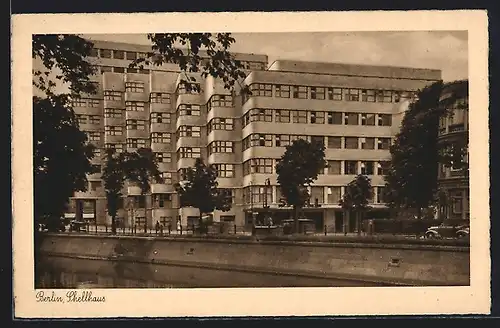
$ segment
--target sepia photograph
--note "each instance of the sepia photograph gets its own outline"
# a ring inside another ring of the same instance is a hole
[[[398,26],[393,19],[386,29],[374,27],[384,14],[373,15],[373,24],[342,29],[340,21],[331,28],[294,30],[272,25],[268,30],[244,30],[236,23],[181,30],[187,23],[163,25],[165,18],[142,15],[151,22],[138,28],[118,26],[117,21],[132,21],[133,14],[92,21],[83,15],[59,15],[42,20],[32,15],[35,24],[27,28],[28,17],[14,19],[13,38],[23,33],[23,55],[12,52],[24,61],[22,89],[13,69],[14,139],[13,156],[14,236],[14,291],[24,289],[25,312],[64,314],[71,306],[90,307],[102,316],[129,315],[120,304],[146,303],[178,296],[178,309],[153,310],[156,316],[213,315],[205,302],[240,303],[228,315],[252,310],[244,293],[288,296],[288,303],[329,302],[326,292],[345,293],[360,301],[366,291],[375,300],[406,298],[408,310],[395,306],[385,314],[401,314],[430,308],[423,303],[449,299],[446,305],[428,310],[437,313],[482,313],[489,310],[488,159],[486,61],[486,17],[470,11],[471,21],[461,28],[451,13],[442,27],[418,26],[418,11],[412,20],[402,12]],[[349,301],[350,311],[330,304],[328,315],[352,313],[355,301]],[[367,305],[359,314],[382,314]],[[461,297],[477,305],[450,304]],[[315,15],[308,14],[297,26],[306,26]],[[471,41],[480,42],[475,54],[471,56]],[[75,17],[75,26],[61,28],[62,22],[70,22]],[[419,293],[413,305],[406,293]],[[204,309],[193,306],[203,296]],[[103,305],[114,306],[114,311],[102,312]],[[321,300],[307,293],[322,292]],[[225,13],[235,19],[246,14]],[[241,296],[223,296],[240,290]]]

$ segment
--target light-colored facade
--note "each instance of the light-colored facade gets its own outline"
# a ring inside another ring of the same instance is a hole
[[[469,172],[468,165],[464,170],[464,167],[452,165],[449,167],[443,164],[439,164],[438,179],[439,189],[447,194],[448,204],[445,213],[446,219],[455,219],[468,220],[470,215],[469,200]],[[447,105],[449,111],[451,111],[451,115],[441,117],[439,128],[439,142],[463,144],[466,146],[466,155],[463,160],[468,163],[468,128],[469,130],[468,117],[469,110],[468,103],[468,95],[457,99],[451,104]],[[446,100],[453,96],[456,96],[458,88],[461,90],[468,89],[468,80],[464,80],[451,83],[445,86],[440,99],[442,103],[448,103]]]
[[[87,131],[90,139],[100,150],[94,160],[96,165],[102,165],[101,159],[105,148],[130,151],[144,146],[149,147],[157,154],[165,183],[153,183],[150,196],[142,197],[138,187],[128,185],[123,194],[135,200],[133,207],[126,199],[119,214],[125,226],[161,223],[175,228],[179,219],[184,227],[199,214],[196,209],[178,207],[178,198],[173,187],[183,169],[193,166],[196,157],[201,157],[208,163],[217,166],[219,187],[231,190],[234,207],[228,212],[214,212],[214,221],[229,221],[241,227],[252,224],[252,213],[263,212],[266,204],[276,217],[288,217],[290,210],[280,206],[280,193],[276,182],[275,165],[287,145],[297,138],[315,139],[325,142],[328,165],[311,188],[311,202],[321,206],[306,208],[307,216],[315,219],[318,229],[326,225],[330,230],[351,229],[349,223],[344,223],[338,203],[346,186],[359,172],[368,175],[372,180],[374,195],[371,205],[383,215],[384,203],[382,190],[384,170],[390,157],[389,147],[399,127],[404,112],[416,91],[441,78],[441,72],[435,70],[279,60],[267,67],[267,55],[236,54],[236,58],[245,62],[249,74],[241,85],[248,85],[253,94],[245,95],[225,89],[221,81],[192,74],[201,88],[200,93],[187,92],[180,82],[181,74],[176,66],[171,64],[136,71],[127,68],[130,60],[147,52],[149,47],[96,41],[95,65],[101,66],[100,73],[95,76],[99,91],[88,99],[83,97],[75,103],[74,109],[80,120],[81,129]],[[104,189],[99,174],[89,176],[89,191],[75,194],[76,200],[88,200],[89,213],[94,213],[99,223],[109,222],[106,212]],[[267,178],[271,185],[266,187]]]

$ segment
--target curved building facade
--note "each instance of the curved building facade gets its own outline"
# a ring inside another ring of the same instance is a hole
[[[439,190],[444,192],[446,196],[446,203],[444,211],[445,218],[467,220],[469,219],[469,179],[468,156],[468,116],[469,111],[468,100],[468,80],[464,80],[451,83],[444,86],[440,101],[444,105],[451,115],[442,116],[440,120],[438,137],[441,144],[454,145],[461,147],[465,147],[464,152],[464,156],[461,163],[451,163],[451,165],[439,164],[438,179]],[[453,102],[449,100],[453,98]]]

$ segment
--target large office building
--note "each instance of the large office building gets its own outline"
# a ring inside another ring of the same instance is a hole
[[[190,73],[201,91],[188,91],[179,81],[186,78],[176,65],[169,64],[141,69],[128,68],[130,61],[151,52],[151,46],[146,46],[96,41],[92,60],[100,70],[93,79],[98,85],[98,93],[90,96],[81,95],[73,104],[82,129],[88,133],[89,140],[97,146],[94,164],[101,167],[105,148],[113,148],[119,151],[133,151],[140,147],[150,147],[156,155],[164,181],[160,183],[153,182],[150,195],[143,195],[137,186],[127,184],[119,216],[123,226],[161,223],[175,228],[179,220],[184,227],[198,217],[197,209],[179,207],[179,200],[173,186],[179,180],[182,170],[193,166],[198,156],[217,168],[219,186],[232,195],[232,207],[229,212],[213,212],[214,221],[223,221],[249,228],[255,215],[259,218],[266,211],[271,211],[277,220],[289,217],[291,209],[280,205],[280,192],[276,177],[275,165],[287,146],[298,138],[322,141],[325,146],[328,165],[310,188],[311,203],[319,205],[305,208],[305,216],[314,219],[319,230],[326,225],[330,231],[353,230],[354,224],[344,221],[339,204],[345,186],[358,174],[369,175],[374,187],[371,216],[387,216],[383,196],[384,176],[390,156],[389,149],[393,138],[399,130],[402,117],[417,90],[441,79],[440,70],[278,60],[269,65],[266,55],[234,54],[247,68],[247,77],[240,83],[250,87],[251,95],[241,94],[238,89],[228,91],[219,80]],[[106,201],[101,177],[99,173],[89,176],[89,191],[73,195],[72,208],[83,208],[84,216],[96,219],[98,223],[111,222],[106,213]]]

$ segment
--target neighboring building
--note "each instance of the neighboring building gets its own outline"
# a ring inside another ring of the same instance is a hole
[[[445,211],[445,217],[448,219],[456,219],[469,220],[469,180],[468,157],[468,91],[468,80],[462,80],[445,85],[440,100],[443,104],[448,102],[446,100],[461,94],[455,102],[446,105],[447,109],[451,111],[451,115],[442,117],[441,116],[439,128],[439,142],[445,142],[465,146],[465,154],[463,161],[466,165],[465,169],[461,163],[453,163],[449,168],[443,164],[439,164],[438,179],[439,190],[444,192],[446,196],[448,205]]]
[[[138,187],[128,184],[123,194],[128,196],[119,214],[125,226],[147,224],[151,227],[158,221],[166,226],[170,223],[174,230],[179,219],[185,226],[198,216],[197,209],[178,207],[178,198],[173,187],[183,169],[193,166],[196,157],[201,157],[217,167],[219,187],[229,190],[233,197],[233,208],[228,212],[214,212],[214,221],[228,221],[240,226],[250,227],[253,213],[264,213],[266,204],[274,214],[275,221],[290,216],[290,209],[280,206],[280,192],[276,182],[275,165],[287,145],[297,138],[320,140],[325,144],[328,166],[311,188],[311,202],[322,206],[304,208],[307,216],[314,219],[319,230],[326,224],[332,230],[341,230],[344,224],[339,203],[345,185],[361,172],[371,177],[374,190],[372,204],[374,216],[387,216],[383,200],[384,172],[390,158],[389,147],[399,127],[404,112],[416,91],[440,79],[442,73],[437,70],[277,60],[267,68],[267,55],[235,54],[236,58],[243,61],[248,69],[248,76],[242,83],[250,87],[252,95],[240,95],[238,90],[231,91],[224,89],[222,82],[210,77],[203,80],[199,74],[190,74],[202,88],[200,93],[187,92],[179,83],[181,75],[177,66],[169,63],[158,67],[135,70],[127,68],[130,60],[147,53],[151,47],[95,41],[95,64],[101,67],[95,79],[99,86],[97,95],[75,100],[74,109],[79,118],[81,130],[88,131],[90,141],[99,148],[93,164],[102,165],[101,159],[105,148],[130,151],[142,147],[150,147],[157,155],[165,183],[153,183],[150,195],[142,196]],[[99,174],[89,176],[89,192],[75,194],[73,205],[82,204],[96,215],[98,223],[110,222],[106,214],[104,189]],[[350,231],[354,225],[346,222]]]

